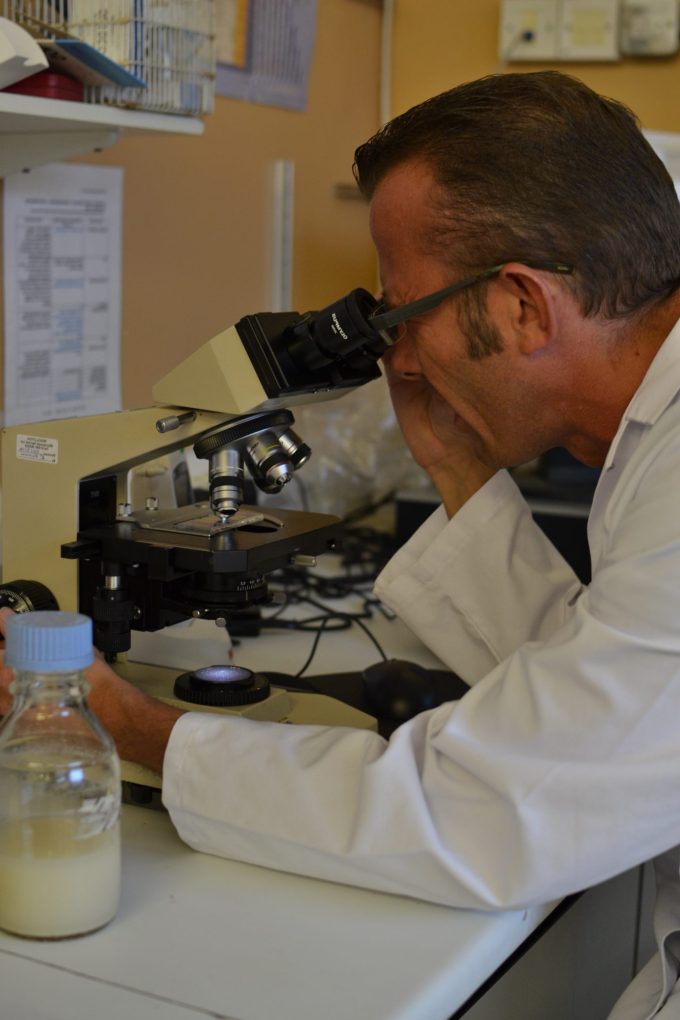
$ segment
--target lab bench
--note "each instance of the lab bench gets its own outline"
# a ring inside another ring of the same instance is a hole
[[[56,942],[32,942],[4,936],[0,939],[0,982],[3,1017],[7,1020],[119,1020],[123,1005],[134,1019],[207,1016],[243,1020],[347,1020],[351,1017],[418,1019],[447,1017],[550,911],[550,905],[526,912],[491,914],[452,910],[406,899],[283,874],[193,852],[178,839],[166,814],[127,805],[123,812],[123,895],[117,918],[103,930],[80,939]]]
[[[443,1020],[465,1014],[467,1020],[546,1020],[600,1020],[634,970],[641,872],[632,872],[583,895],[567,911],[555,902],[524,911],[491,912],[458,910],[263,869],[195,852],[179,840],[166,813],[126,804],[123,810],[123,890],[119,913],[108,927],[79,939],[49,942],[23,940],[0,933],[0,1016],[5,1020],[119,1020],[124,1014],[138,1020],[188,1020],[205,1016],[227,1020]],[[235,660],[251,669],[295,672],[305,660],[313,637],[309,634],[283,631],[240,640]],[[379,657],[362,630],[355,626],[349,631],[323,633],[310,674],[361,668]],[[439,669],[442,665],[402,623],[377,613],[369,626],[387,653]],[[467,1011],[466,1005],[509,960],[516,965]],[[515,955],[540,931],[542,937],[515,963]]]

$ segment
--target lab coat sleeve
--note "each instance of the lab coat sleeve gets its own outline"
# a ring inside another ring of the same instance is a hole
[[[541,616],[529,593],[531,624],[542,635],[517,646],[457,703],[440,706],[401,726],[387,743],[374,733],[340,728],[278,725],[188,713],[176,723],[165,755],[164,800],[181,837],[196,849],[288,871],[462,907],[511,908],[546,902],[599,882],[680,842],[678,719],[680,715],[680,628],[677,623],[680,569],[680,524],[676,510],[675,479],[680,476],[680,445],[654,462],[618,518],[608,522],[614,534],[591,586],[565,615],[556,603]],[[476,556],[461,546],[468,563],[487,562],[489,541],[478,540]],[[438,578],[422,581],[421,596],[427,601],[429,583],[450,590]],[[497,565],[499,586],[508,561],[507,552]],[[491,613],[502,608],[490,594]],[[496,637],[494,655],[503,654]],[[442,570],[456,569],[453,559]]]
[[[547,636],[568,619],[583,588],[570,566],[537,526],[527,504],[507,472],[501,470],[449,521],[441,506],[390,561],[377,580],[375,590],[380,599],[394,610],[434,653],[471,685],[525,642]]]

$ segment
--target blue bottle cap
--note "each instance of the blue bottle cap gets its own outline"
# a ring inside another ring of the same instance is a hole
[[[5,663],[16,670],[49,673],[73,672],[84,669],[92,663],[94,658],[92,644],[92,621],[84,615],[59,611],[36,611],[12,616],[7,621]]]

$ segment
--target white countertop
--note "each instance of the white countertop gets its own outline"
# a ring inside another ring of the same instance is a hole
[[[498,968],[550,912],[554,904],[524,912],[487,913],[452,909],[275,872],[197,853],[181,843],[165,813],[129,806],[123,812],[123,894],[118,916],[106,929],[83,938],[52,943],[18,939],[0,933],[0,1016],[5,1020],[173,1020],[207,1017],[239,1020],[348,1020],[349,1016],[374,1020],[446,1020]],[[256,638],[240,640],[234,661],[250,668],[295,673],[306,660],[314,634],[269,631]],[[381,657],[366,635],[356,624],[350,631],[323,634],[309,675],[360,669]],[[389,656],[407,658],[435,668],[442,665],[403,624],[377,613],[368,625]],[[216,629],[204,622],[195,633],[214,637]],[[289,614],[301,617],[317,614],[301,605]]]
[[[388,1020],[445,1020],[549,913],[549,908],[494,914],[457,910],[275,872],[196,853],[179,841],[166,814],[129,806],[123,810],[123,894],[118,915],[105,929],[82,938],[53,942],[28,941],[0,934],[0,999],[2,1020],[147,1020],[188,1020],[202,1016],[247,1020],[344,1020],[353,1017]]]

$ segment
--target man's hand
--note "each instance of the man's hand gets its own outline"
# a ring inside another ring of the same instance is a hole
[[[496,471],[495,467],[484,462],[476,448],[475,438],[468,430],[461,428],[455,412],[422,375],[404,376],[391,370],[389,352],[384,357],[384,368],[397,420],[409,448],[415,460],[431,477],[441,496],[449,516],[453,516],[460,508]]]
[[[8,713],[12,705],[13,697],[9,690],[10,685],[13,679],[13,671],[8,667],[4,665],[4,639],[6,622],[13,614],[9,608],[4,607],[0,609],[0,715],[3,716]]]
[[[85,673],[89,689],[87,703],[114,740],[121,758],[143,765],[160,774],[166,746],[173,726],[183,712],[146,695],[117,675],[95,649],[95,660]],[[7,620],[13,615],[11,609],[1,608],[0,613],[0,635],[2,639],[0,654],[0,714],[7,714],[13,700],[9,688],[13,678],[13,670],[4,665],[4,637]]]

